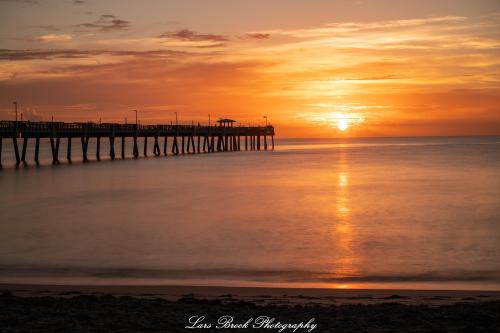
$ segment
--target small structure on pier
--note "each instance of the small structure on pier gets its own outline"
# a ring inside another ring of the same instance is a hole
[[[236,121],[231,119],[225,118],[220,118],[217,122],[220,126],[225,127],[233,127],[233,126]]]

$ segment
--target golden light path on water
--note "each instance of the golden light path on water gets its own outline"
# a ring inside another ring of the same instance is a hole
[[[339,151],[336,193],[335,198],[335,203],[332,208],[334,212],[333,214],[335,218],[332,230],[333,237],[332,241],[336,244],[335,249],[335,259],[331,268],[333,277],[338,278],[346,278],[355,276],[359,273],[359,269],[357,263],[359,259],[353,247],[355,240],[355,228],[351,219],[351,212],[349,196],[349,186],[348,157],[345,149],[340,149]],[[339,288],[350,288],[349,284],[339,284],[335,283],[332,287]]]

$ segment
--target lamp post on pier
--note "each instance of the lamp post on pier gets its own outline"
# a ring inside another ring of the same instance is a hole
[[[266,128],[268,125],[268,117],[266,116],[262,117],[266,119],[265,120]]]
[[[14,101],[13,104],[15,108],[15,120],[17,124],[18,118],[18,105],[17,101]]]
[[[177,127],[178,125],[178,113],[177,112],[173,112],[175,113],[176,125]]]

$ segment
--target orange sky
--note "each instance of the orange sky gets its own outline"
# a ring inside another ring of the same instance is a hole
[[[0,0],[0,118],[12,119],[12,101],[17,100],[26,120],[54,119],[62,121],[121,121],[135,117],[131,110],[139,108],[142,123],[170,123],[177,111],[181,121],[207,122],[208,114],[233,118],[244,124],[262,124],[266,114],[282,137],[455,135],[479,135],[500,134],[500,4],[496,1],[442,1],[435,5],[426,0],[418,4],[408,1],[276,1],[264,8],[265,2],[214,1],[212,7],[201,1],[151,1],[146,9],[135,1],[86,1]],[[349,125],[345,132],[339,131],[339,121]]]

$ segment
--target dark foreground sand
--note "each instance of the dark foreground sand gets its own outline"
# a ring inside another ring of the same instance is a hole
[[[0,285],[3,291],[0,296],[0,332],[211,332],[219,331],[242,332],[294,332],[294,326],[282,329],[284,325],[310,324],[304,328],[297,328],[297,332],[500,332],[500,296],[498,292],[408,291],[353,290],[346,291],[311,289],[220,288],[200,287],[84,287]],[[242,324],[251,319],[247,329],[216,329],[217,321],[221,316],[232,316],[235,324]],[[205,316],[204,324],[211,324],[210,328],[186,329],[191,316]],[[252,328],[259,316],[275,318],[273,322],[262,319],[261,328]],[[318,325],[312,330],[312,324]]]

